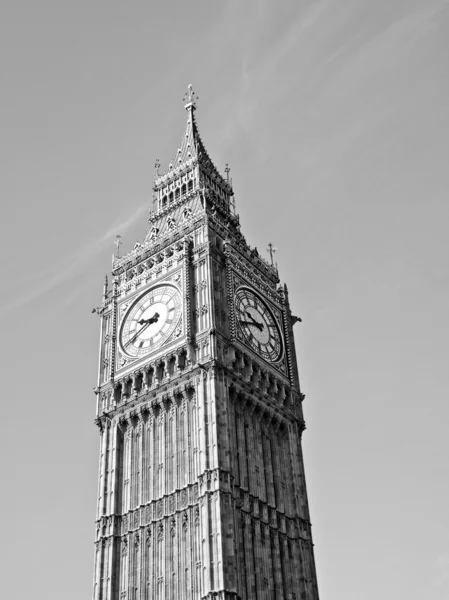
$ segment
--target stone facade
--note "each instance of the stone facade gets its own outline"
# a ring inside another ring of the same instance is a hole
[[[128,254],[113,261],[111,289],[105,281],[101,318],[101,334],[96,421],[100,431],[100,454],[93,600],[319,600],[300,438],[305,427],[295,353],[287,287],[280,285],[277,270],[246,244],[233,204],[233,193],[229,175],[222,177],[210,159],[201,140],[195,120],[195,98],[190,86],[186,99],[187,127],[178,153],[165,174],[156,173],[154,190],[157,209],[150,214],[148,235]]]

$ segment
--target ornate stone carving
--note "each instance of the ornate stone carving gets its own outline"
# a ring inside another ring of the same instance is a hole
[[[183,212],[183,219],[184,221],[188,221],[192,219],[193,213],[191,208],[190,207],[186,207]]]
[[[159,233],[159,229],[155,226],[153,226],[150,231],[149,235],[149,239],[152,241],[154,241],[157,237]]]
[[[126,537],[125,536],[122,540],[122,555],[126,556],[128,551],[128,541]]]

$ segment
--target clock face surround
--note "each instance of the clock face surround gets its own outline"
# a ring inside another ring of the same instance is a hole
[[[235,292],[235,304],[236,320],[241,333],[246,344],[250,346],[252,350],[269,362],[275,362],[280,359],[282,352],[282,341],[280,332],[276,321],[271,311],[263,300],[249,288],[241,287]]]
[[[129,357],[139,358],[161,347],[171,336],[176,328],[180,328],[181,324],[182,302],[180,292],[176,286],[169,284],[160,284],[147,291],[134,302],[126,313],[121,325],[119,339],[122,352]]]

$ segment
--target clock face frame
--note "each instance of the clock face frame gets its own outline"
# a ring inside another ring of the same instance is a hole
[[[172,284],[162,283],[151,288],[135,300],[124,316],[120,329],[119,340],[122,352],[127,356],[133,358],[140,358],[158,349],[171,337],[176,328],[181,326],[182,320],[182,303],[181,294],[178,288]]]
[[[235,316],[241,333],[246,344],[250,346],[253,351],[264,359],[270,362],[275,362],[279,361],[282,355],[283,351],[282,339],[279,327],[273,313],[264,301],[255,293],[250,288],[244,287],[239,287],[235,293]]]

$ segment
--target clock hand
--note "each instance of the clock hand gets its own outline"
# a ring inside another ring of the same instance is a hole
[[[259,324],[258,321],[255,320],[253,316],[249,311],[245,311],[248,317],[255,323]]]
[[[131,343],[145,330],[153,323],[157,322],[160,315],[156,312],[151,318],[147,319],[141,319],[138,323],[143,325],[134,335],[133,337],[129,339],[126,345],[130,344]]]
[[[253,323],[260,327],[260,326],[262,327],[261,330],[263,329],[263,324],[258,322],[258,321],[254,319],[253,315],[248,311],[245,311],[247,315],[251,320]]]
[[[151,324],[157,322],[160,315],[156,312],[151,318],[147,319],[141,319],[139,322],[139,324]]]
[[[146,322],[134,335],[133,337],[129,339],[126,345],[128,345],[134,341],[144,330],[146,330],[150,323]]]
[[[258,323],[258,322],[254,320],[252,321],[247,321],[241,320],[240,322],[241,324],[245,324],[253,326],[255,326],[261,331],[263,331],[264,327],[265,326],[261,323]]]

